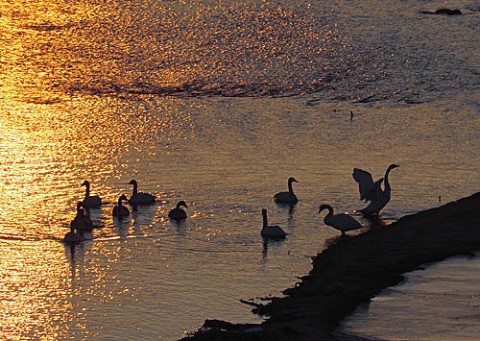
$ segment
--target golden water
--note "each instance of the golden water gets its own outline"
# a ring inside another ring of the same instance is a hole
[[[428,42],[440,23],[424,23],[426,48],[414,52],[407,28],[402,36],[397,32],[403,21],[427,20],[412,10],[389,27],[386,45],[375,50],[379,35],[361,3],[354,8],[334,2],[288,4],[250,1],[241,6],[226,2],[43,2],[1,1],[0,8],[1,47],[0,102],[0,300],[1,308],[0,337],[4,339],[173,339],[199,327],[207,317],[239,322],[259,320],[238,300],[279,294],[310,270],[310,258],[339,234],[324,225],[317,213],[320,203],[329,203],[341,212],[362,208],[351,173],[354,166],[368,169],[379,179],[390,162],[402,165],[391,173],[393,197],[382,216],[388,220],[440,204],[478,191],[480,150],[478,80],[475,76],[475,44],[466,43],[451,56],[440,46],[436,52]],[[104,199],[103,208],[89,212],[96,227],[92,239],[72,249],[60,243],[75,212],[76,203],[84,196],[83,180],[90,180],[92,193]],[[137,209],[128,220],[112,220],[111,209],[121,193],[130,194],[129,180],[136,179],[141,190],[157,195],[157,205]],[[259,235],[262,208],[268,208],[270,222],[282,225],[289,235],[286,241],[264,245]],[[299,180],[294,189],[301,200],[292,212],[272,202],[273,193],[285,190],[289,175]],[[167,220],[167,212],[181,199],[187,200],[189,220],[179,225]],[[402,6],[386,2],[376,14],[378,20],[390,20],[388,6]],[[452,61],[469,65],[444,75],[442,68]],[[474,11],[462,25],[478,27]],[[389,51],[397,44],[411,48],[405,52]],[[468,283],[473,275],[467,270],[462,273]],[[448,44],[463,44],[449,35]],[[398,64],[411,57],[412,64]]]

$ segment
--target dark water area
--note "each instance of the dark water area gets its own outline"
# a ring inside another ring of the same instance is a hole
[[[446,5],[439,1],[245,1],[94,1],[0,1],[0,268],[2,317],[0,335],[2,339],[151,339],[174,340],[199,327],[207,317],[237,322],[262,321],[238,300],[278,295],[310,270],[310,257],[321,251],[339,235],[317,214],[320,203],[329,203],[339,212],[349,212],[367,228],[369,223],[354,211],[363,208],[351,170],[359,166],[380,179],[389,163],[401,164],[390,176],[394,195],[381,216],[387,221],[478,192],[480,149],[480,82],[479,45],[480,5],[475,1],[451,1],[448,6],[463,11],[459,16],[424,15]],[[431,273],[412,274],[412,291],[400,289],[399,315],[389,314],[399,290],[388,291],[363,313],[355,314],[345,327],[346,332],[398,339],[464,339],[458,328],[421,334],[427,326],[468,324],[468,339],[478,336],[476,305],[464,307],[459,317],[439,308],[465,292],[475,298],[478,293],[471,284],[477,282],[476,259],[458,262],[455,284],[448,279],[437,287],[439,295],[429,294],[433,285],[416,295]],[[77,203],[84,195],[83,180],[90,180],[92,193],[101,196],[105,205],[90,212],[95,228],[91,239],[72,249],[60,243],[74,217]],[[131,195],[131,179],[137,179],[140,190],[157,195],[156,205],[139,208],[126,220],[112,219],[112,209],[121,194]],[[260,236],[262,207],[268,209],[270,222],[281,225],[289,234],[285,241],[264,244]],[[293,186],[300,200],[293,210],[273,203],[273,194],[285,190],[290,175],[300,181]],[[187,201],[189,219],[179,225],[169,220],[166,214],[180,200]],[[403,331],[396,329],[421,307],[430,313],[423,322]],[[451,271],[438,266],[439,278]]]

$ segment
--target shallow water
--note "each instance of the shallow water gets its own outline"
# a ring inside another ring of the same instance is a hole
[[[278,295],[310,270],[310,258],[340,234],[325,226],[317,213],[320,203],[330,203],[336,210],[352,212],[362,207],[351,173],[354,166],[367,169],[378,179],[391,162],[402,166],[392,172],[393,199],[382,214],[386,222],[478,191],[480,81],[478,67],[478,13],[475,4],[458,2],[469,13],[460,19],[419,15],[424,2],[323,2],[319,3],[247,2],[242,8],[230,2],[143,2],[27,3],[1,2],[2,62],[0,105],[0,266],[2,315],[0,333],[3,339],[73,338],[178,339],[184,333],[198,328],[207,317],[239,322],[260,321],[238,300]],[[75,214],[76,203],[84,196],[83,180],[90,180],[92,193],[103,196],[104,206],[90,213],[96,227],[92,240],[71,249],[60,242]],[[158,196],[154,206],[138,208],[128,220],[113,220],[110,211],[121,193],[131,194],[128,182],[135,177],[141,190]],[[270,223],[279,224],[290,234],[285,241],[264,244],[259,235],[262,208],[268,208]],[[276,192],[285,190],[289,175],[300,180],[294,187],[300,201],[293,210],[276,205],[271,198]],[[180,225],[168,221],[167,214],[179,199],[187,200],[189,219]],[[453,288],[459,292],[476,280],[467,261],[459,261],[458,280]],[[368,328],[372,336],[383,337],[394,327],[381,326],[374,317]],[[404,309],[405,316],[424,305],[429,296],[417,296]],[[435,309],[434,323],[450,318],[448,310]],[[474,323],[477,315],[465,308],[462,323]],[[431,322],[406,333],[405,338],[417,337]],[[351,321],[348,331],[363,333],[362,322]],[[441,46],[432,41],[441,30],[446,38]],[[440,337],[457,338],[458,334],[444,334]],[[379,30],[378,21],[390,23]],[[426,35],[413,35],[420,28]]]

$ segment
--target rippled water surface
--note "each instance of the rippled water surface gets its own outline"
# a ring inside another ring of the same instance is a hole
[[[479,4],[473,1],[451,1],[466,14],[460,17],[443,17],[420,14],[444,4],[436,1],[320,1],[316,2],[216,1],[82,1],[0,1],[0,257],[1,339],[177,339],[210,317],[236,322],[260,322],[239,300],[278,295],[310,270],[310,258],[339,236],[337,232],[325,226],[317,213],[320,203],[329,203],[338,211],[351,212],[362,207],[351,173],[354,166],[367,169],[378,179],[391,162],[402,165],[390,174],[394,197],[382,214],[387,222],[408,214],[468,195],[479,190],[480,126]],[[479,335],[477,305],[466,305],[459,315],[441,308],[466,291],[476,298],[480,293],[472,284],[479,279],[471,260],[455,260],[456,282],[439,282],[446,295],[435,295],[432,282],[424,289],[431,273],[414,274],[399,308],[404,314],[388,315],[394,303],[368,309],[348,321],[347,332],[394,338],[426,338],[420,331],[433,324],[468,325],[466,339]],[[95,226],[92,239],[70,249],[61,242],[84,194],[83,180],[91,181],[91,191],[104,199],[103,207],[89,211]],[[140,190],[156,194],[157,204],[138,208],[129,219],[112,220],[111,211],[120,194],[131,194],[130,179],[137,179]],[[281,225],[289,234],[285,241],[264,244],[260,236],[262,207],[268,209],[270,222]],[[272,196],[285,189],[290,175],[300,180],[294,188],[301,201],[292,209],[274,204]],[[393,326],[433,300],[431,319],[402,332]],[[169,221],[166,213],[181,199],[187,201],[189,220],[179,224]],[[465,335],[453,327],[430,338],[465,339]],[[377,300],[392,303],[398,292],[395,288]],[[451,268],[439,266],[442,277]]]

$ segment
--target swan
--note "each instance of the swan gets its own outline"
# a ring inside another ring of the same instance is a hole
[[[102,201],[100,197],[98,196],[90,196],[90,185],[89,181],[84,181],[81,186],[86,186],[86,192],[85,197],[83,201],[83,207],[88,208],[97,208],[102,205]]]
[[[93,224],[91,220],[88,215],[85,214],[85,209],[84,211],[82,202],[78,202],[77,205],[77,213],[75,217],[72,221],[71,224],[73,224],[73,228],[82,233],[85,232],[91,232],[93,229]]]
[[[116,217],[126,217],[130,215],[130,212],[126,206],[123,206],[122,202],[123,200],[128,201],[127,197],[126,196],[122,194],[119,198],[118,201],[118,205],[113,208],[112,215]]]
[[[389,175],[390,171],[400,166],[396,164],[391,164],[387,169],[383,178],[380,179],[374,183],[371,174],[368,172],[360,169],[354,168],[353,177],[359,184],[360,198],[366,202],[370,200],[370,204],[359,211],[366,215],[378,215],[381,209],[385,207],[390,200],[391,196],[391,189],[389,181]],[[382,191],[381,185],[382,181],[384,184],[384,188]]]
[[[292,184],[294,182],[298,182],[295,178],[291,177],[288,180],[288,192],[280,192],[274,195],[274,199],[277,203],[292,204],[297,203],[298,199],[296,195],[294,194]]]
[[[180,207],[184,207],[187,208],[185,201],[179,201],[174,209],[170,210],[168,214],[169,218],[175,220],[179,221],[180,220],[188,218],[186,212]]]
[[[268,225],[267,209],[262,209],[263,222],[263,226],[261,232],[261,236],[265,238],[277,239],[281,239],[285,238],[287,234],[280,226],[274,225]]]
[[[138,185],[136,180],[132,180],[127,184],[133,185],[133,192],[131,197],[128,201],[130,204],[135,205],[145,205],[154,203],[156,198],[155,196],[148,193],[140,192],[138,192]]]
[[[343,213],[333,215],[333,207],[327,204],[322,204],[319,208],[319,213],[326,209],[328,210],[328,214],[325,216],[324,221],[325,224],[334,228],[341,231],[343,237],[346,231],[362,228],[362,225],[351,216]]]
[[[64,238],[63,241],[65,243],[71,244],[79,242],[86,240],[85,239],[82,233],[75,233],[75,226],[73,222],[73,220],[70,224],[70,232],[67,233]]]

